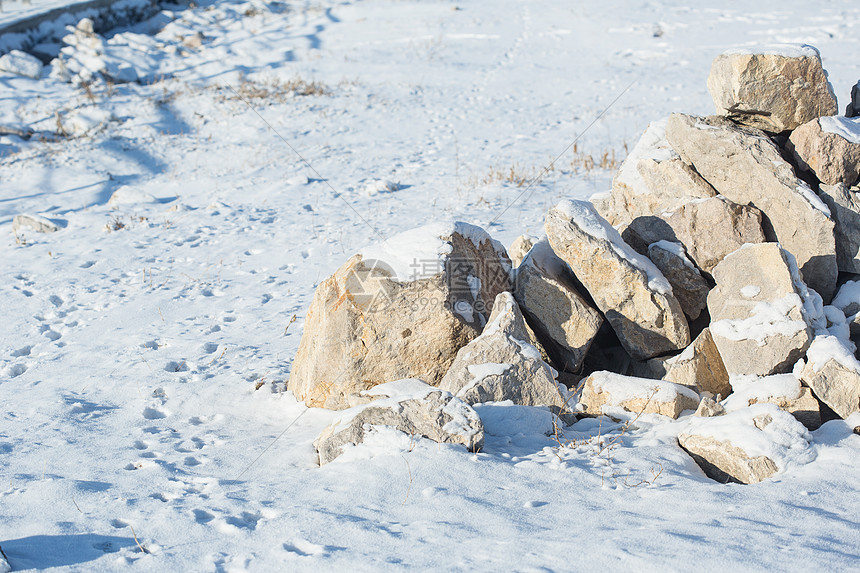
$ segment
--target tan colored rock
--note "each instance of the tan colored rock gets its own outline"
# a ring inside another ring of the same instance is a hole
[[[692,200],[716,196],[716,192],[704,179],[679,158],[678,154],[669,145],[665,137],[666,119],[650,124],[621,166],[614,179],[611,194],[605,197],[592,199],[597,211],[614,226],[624,226],[637,217],[654,215],[675,208]]]
[[[470,452],[479,451],[483,444],[484,434],[483,425],[478,415],[468,404],[446,392],[436,389],[417,379],[406,379],[378,386],[367,392],[378,399],[366,405],[352,408],[323,431],[314,443],[319,457],[319,465],[325,465],[341,455],[345,446],[361,444],[374,426],[389,426],[412,436],[421,436],[440,443],[461,444]]]
[[[668,121],[666,132],[668,140],[685,161],[689,162],[721,194],[737,204],[752,205],[760,209],[766,218],[765,231],[766,235],[772,231],[773,237],[787,250],[795,256],[805,282],[827,301],[832,297],[838,275],[833,221],[829,217],[827,207],[807,185],[796,177],[792,168],[781,156],[775,144],[760,131],[737,127],[720,118],[701,118],[674,113]]]
[[[700,402],[698,394],[686,387],[666,381],[626,376],[605,371],[592,373],[585,381],[579,403],[584,412],[591,415],[599,415],[611,412],[611,407],[620,408],[631,413],[654,413],[676,418],[685,410],[696,410]]]
[[[437,385],[452,363],[458,350],[479,335],[488,317],[497,293],[511,290],[509,262],[502,246],[477,227],[463,223],[448,225],[430,225],[390,238],[386,244],[369,247],[351,258],[329,278],[319,285],[307,315],[302,337],[287,387],[309,406],[343,409],[353,405],[362,391],[391,380],[416,377]]]
[[[699,392],[707,392],[714,396],[727,397],[732,391],[729,377],[709,328],[705,328],[697,337],[681,354],[667,359],[657,359],[662,370],[660,377],[664,380],[685,386]]]
[[[821,401],[828,405],[835,413],[844,419],[856,412],[860,412],[860,364],[853,355],[853,351],[845,346],[835,336],[821,335],[816,337],[807,354],[807,363],[801,373],[801,378]]]
[[[692,201],[674,209],[651,216],[634,219],[621,235],[636,251],[643,252],[647,245],[663,240],[682,243],[691,261],[708,274],[728,254],[748,243],[760,243],[766,241],[762,226],[762,214],[756,207],[740,205],[721,196],[712,198]]]
[[[690,340],[689,327],[680,305],[672,293],[670,284],[655,266],[624,243],[617,231],[598,215],[590,203],[582,201],[563,201],[547,213],[545,227],[548,239],[555,253],[566,262],[587,290],[612,327],[627,352],[636,359],[643,359],[686,347]]]
[[[680,446],[691,455],[708,477],[722,483],[733,482],[748,484],[761,482],[789,466],[807,463],[815,459],[815,452],[809,447],[810,438],[806,429],[790,415],[769,404],[760,404],[714,417],[692,417],[688,419],[686,428],[678,436]]]
[[[842,184],[832,185],[821,184],[819,195],[829,209],[835,224],[836,253],[838,269],[842,272],[860,273],[860,187],[849,188]]]
[[[529,235],[523,234],[516,238],[508,249],[508,254],[514,268],[518,267],[528,252],[537,240],[536,238]]]
[[[731,50],[719,56],[713,61],[707,84],[719,115],[724,115],[739,123],[774,133],[792,130],[812,119],[837,114],[837,101],[822,65],[819,52],[813,47],[804,45],[781,45],[756,49]]]
[[[823,117],[805,123],[793,131],[786,145],[787,150],[792,153],[800,169],[812,172],[824,184],[830,185],[843,184],[850,187],[855,184],[860,176],[860,118],[852,119],[841,117]]]
[[[782,410],[791,414],[808,429],[817,429],[821,424],[820,407],[810,388],[802,386],[799,378],[791,373],[774,375],[761,378],[753,376],[736,377],[732,381],[733,393],[721,403],[727,411],[734,411],[744,409],[755,404],[765,403],[774,404]]]
[[[682,244],[666,241],[661,241],[649,245],[648,250],[648,257],[667,279],[672,287],[672,292],[678,300],[685,315],[691,320],[697,319],[706,305],[706,298],[710,288],[708,284],[699,271],[687,257]]]
[[[726,410],[720,403],[706,396],[702,398],[702,399],[694,415],[698,417],[712,417],[724,415],[726,414]]]
[[[792,270],[790,256],[774,242],[746,246],[727,256],[712,272],[717,285],[708,296],[708,307],[711,319],[710,331],[728,373],[733,375],[752,374],[760,376],[788,371],[802,357],[812,340],[813,330],[804,308],[802,296],[804,288]]]
[[[505,291],[496,297],[493,313],[481,335],[459,350],[453,364],[439,384],[440,389],[450,392],[470,405],[483,402],[511,400],[516,404],[532,406],[544,405],[561,409],[566,406],[566,400],[559,390],[553,369],[541,359],[539,351],[529,343],[525,322],[513,295]]]
[[[567,264],[555,255],[545,237],[536,243],[517,269],[515,281],[514,294],[522,310],[533,328],[535,335],[560,369],[572,372],[578,371],[603,321],[600,313],[593,309],[578,291],[572,274]]]

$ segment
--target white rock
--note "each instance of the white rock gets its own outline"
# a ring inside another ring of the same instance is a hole
[[[14,74],[35,79],[40,79],[43,68],[43,65],[39,59],[27,53],[17,50],[13,50],[1,56],[0,57],[0,70]]]

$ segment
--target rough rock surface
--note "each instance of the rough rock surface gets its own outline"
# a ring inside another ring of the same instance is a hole
[[[729,375],[724,365],[709,328],[705,328],[690,345],[681,354],[667,359],[661,358],[652,359],[648,364],[650,370],[649,375],[687,387],[699,392],[707,392],[715,396],[720,395],[723,399],[732,392]]]
[[[508,249],[508,254],[514,268],[518,267],[528,252],[537,240],[536,238],[529,235],[523,234],[516,238]]]
[[[832,336],[816,336],[816,338],[807,355],[808,361],[801,373],[801,379],[811,388],[815,395],[838,415],[844,419],[856,412],[860,412],[860,363],[855,358],[852,351],[844,346],[841,341]]]
[[[774,404],[782,410],[791,414],[806,427],[810,429],[817,429],[821,424],[820,407],[810,388],[802,386],[799,378],[792,373],[774,375],[761,378],[753,376],[746,376],[736,377],[732,379],[733,391],[732,395],[725,399],[722,404],[727,411],[734,411],[746,408],[752,405],[762,403]]]
[[[505,291],[496,297],[492,314],[482,334],[467,345],[460,349],[452,365],[440,383],[439,388],[453,394],[469,404],[497,401],[511,400],[516,404],[532,406],[546,405],[561,408],[565,406],[565,399],[560,392],[552,368],[542,360],[539,351],[528,342],[528,334],[523,317],[513,295]]]
[[[843,184],[831,185],[822,184],[819,191],[819,195],[829,209],[835,226],[836,251],[838,270],[842,272],[860,273],[860,187],[849,188]]]
[[[679,158],[678,154],[670,147],[665,137],[666,118],[650,124],[622,164],[614,178],[611,193],[603,197],[598,196],[592,199],[597,211],[615,227],[625,225],[637,217],[654,215],[675,208],[692,200],[716,196],[716,192],[704,179]]]
[[[12,225],[13,232],[21,232],[26,229],[30,229],[40,233],[52,233],[59,230],[59,226],[52,221],[42,216],[26,214],[21,214],[14,217]]]
[[[390,238],[386,244],[371,247],[354,256],[318,287],[307,315],[302,338],[292,368],[288,388],[309,406],[343,409],[360,402],[360,392],[389,381],[409,377],[418,377],[436,385],[448,370],[458,350],[480,334],[497,293],[511,290],[509,262],[502,246],[477,227],[463,223],[449,225],[430,225]],[[417,260],[423,272],[417,276],[409,276]],[[402,251],[392,251],[389,245],[397,245]]]
[[[636,414],[643,413],[654,413],[676,418],[685,410],[696,410],[700,400],[698,394],[686,387],[665,381],[625,376],[605,371],[592,373],[585,381],[579,403],[585,413],[592,415],[611,413],[611,407],[619,408]]]
[[[837,102],[822,65],[819,53],[814,47],[803,45],[769,47],[758,51],[742,50],[731,50],[719,56],[713,61],[707,84],[719,115],[724,115],[737,122],[767,131],[777,133],[794,129],[812,119],[837,114]]]
[[[683,247],[680,243],[671,243],[667,241],[661,241],[648,246],[648,257],[662,273],[672,286],[672,292],[678,300],[685,315],[691,320],[697,319],[706,305],[706,300],[710,287],[699,271],[687,257]]]
[[[648,259],[638,254],[623,241],[617,231],[598,215],[590,203],[582,201],[563,201],[547,213],[545,227],[548,239],[554,251],[567,263],[590,294],[612,327],[627,352],[636,359],[643,359],[686,347],[690,340],[689,328],[681,307],[664,276]]]
[[[756,207],[740,205],[720,196],[686,203],[673,210],[634,219],[621,235],[636,251],[644,252],[648,245],[663,240],[681,243],[692,261],[704,272],[709,273],[727,255],[747,243],[760,243],[766,240],[762,227],[762,214]]]
[[[721,118],[702,118],[674,113],[667,122],[667,139],[685,160],[692,164],[719,193],[735,203],[754,206],[760,209],[766,218],[765,234],[779,241],[783,247],[795,256],[805,282],[828,302],[833,293],[838,275],[833,224],[826,206],[808,186],[797,178],[792,168],[781,156],[775,144],[762,132],[735,126]]]
[[[436,389],[417,379],[407,379],[381,385],[367,392],[371,395],[382,398],[363,406],[358,406],[347,412],[323,431],[314,443],[318,453],[320,466],[328,463],[343,453],[344,446],[361,444],[373,426],[390,426],[409,435],[422,436],[439,443],[462,444],[471,452],[479,451],[483,444],[484,432],[480,417],[468,404],[446,392]]]
[[[797,284],[791,266],[790,255],[773,242],[753,245],[748,245],[729,255],[715,268],[713,274],[717,286],[708,294],[708,307],[712,321],[710,327],[713,338],[729,374],[753,374],[761,376],[788,371],[802,357],[812,340],[813,330],[803,306],[802,284]]]
[[[720,403],[706,396],[702,398],[702,399],[694,415],[698,417],[712,417],[724,415],[726,414],[726,410]]]
[[[534,245],[516,271],[514,294],[523,312],[527,316],[536,336],[553,360],[561,369],[572,372],[578,371],[603,321],[600,313],[593,309],[578,291],[568,265],[555,255],[546,238],[542,239]]]
[[[844,184],[848,186],[854,185],[860,177],[860,118],[852,119],[841,117],[825,117],[805,123],[793,131],[786,146],[793,155],[799,167],[806,171],[811,171],[823,183],[829,185]]]
[[[851,99],[846,108],[845,116],[850,118],[860,116],[860,82],[851,87]]]
[[[790,464],[802,464],[814,460],[815,454],[809,445],[810,438],[806,429],[790,415],[769,404],[759,404],[745,409],[713,417],[690,417],[687,428],[678,436],[680,446],[691,455],[708,477],[722,483],[733,482],[748,484],[757,483],[770,477]]]

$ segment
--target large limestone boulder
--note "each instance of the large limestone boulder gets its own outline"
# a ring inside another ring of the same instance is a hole
[[[728,254],[748,243],[760,243],[766,241],[762,226],[762,214],[757,208],[732,202],[723,196],[688,202],[672,210],[668,210],[651,216],[635,218],[622,233],[624,240],[640,253],[649,245],[662,240],[681,243],[690,259],[704,272],[709,273]]]
[[[688,419],[686,428],[678,436],[680,446],[691,455],[708,477],[722,483],[732,482],[748,484],[757,483],[793,466],[808,463],[815,459],[815,452],[810,446],[811,438],[806,428],[790,415],[771,404],[758,404],[720,416],[706,417],[693,416]]]
[[[589,415],[613,414],[613,409],[619,409],[636,414],[646,414],[651,413],[676,418],[685,410],[696,410],[700,401],[697,393],[686,387],[666,381],[626,376],[606,371],[599,371],[590,375],[584,383],[579,403],[582,410]]]
[[[482,334],[467,345],[460,349],[452,365],[440,383],[439,388],[449,392],[469,404],[497,401],[511,400],[516,404],[532,406],[544,405],[560,409],[565,406],[565,399],[560,392],[553,369],[541,359],[539,351],[528,342],[529,335],[521,312],[512,294],[505,291],[496,297],[492,314]]]
[[[648,246],[648,257],[667,279],[672,287],[673,293],[678,300],[685,315],[691,320],[697,319],[706,305],[706,298],[710,288],[707,282],[696,267],[687,257],[682,244],[666,241],[659,241]]]
[[[761,376],[789,371],[810,345],[814,331],[802,297],[805,289],[793,270],[790,255],[773,242],[746,246],[727,256],[712,272],[717,286],[708,294],[708,307],[711,318],[710,330],[726,369],[730,375],[751,374]]]
[[[808,121],[837,113],[837,101],[822,65],[818,50],[811,46],[803,45],[779,45],[759,48],[730,50],[720,55],[713,61],[707,84],[719,115],[724,115],[739,123],[774,133],[792,130]]]
[[[509,261],[503,247],[480,228],[463,223],[428,225],[388,239],[387,243],[369,247],[353,257],[318,287],[307,315],[303,335],[292,368],[288,388],[309,406],[342,409],[363,401],[359,393],[378,384],[407,377],[417,377],[437,385],[453,361],[458,350],[479,335],[485,324],[497,293],[511,290]]]
[[[622,164],[614,178],[611,195],[592,198],[595,209],[615,227],[626,225],[636,217],[653,215],[675,208],[692,200],[716,196],[716,192],[708,183],[684,162],[666,141],[665,132],[666,118],[650,124]]]
[[[534,245],[516,271],[514,295],[532,327],[536,336],[558,367],[569,372],[578,372],[603,320],[599,312],[590,306],[577,289],[572,272],[566,263],[554,253],[547,239],[543,238]]]
[[[563,201],[548,212],[545,223],[547,237],[555,253],[566,262],[590,294],[612,327],[627,352],[636,359],[643,359],[686,347],[690,340],[689,328],[679,302],[672,293],[670,284],[651,261],[637,253],[624,242],[616,230],[598,214],[590,203],[582,201]]]
[[[650,377],[658,378],[687,387],[699,393],[709,393],[714,396],[727,397],[732,391],[730,379],[709,329],[705,328],[690,345],[679,355],[668,358],[656,358],[648,361],[640,371]]]
[[[685,160],[692,164],[719,193],[737,204],[752,205],[760,209],[766,218],[765,230],[787,250],[795,256],[805,282],[828,302],[836,286],[837,273],[834,226],[826,206],[806,184],[797,178],[791,166],[782,158],[776,145],[762,132],[735,126],[721,118],[702,118],[674,113],[667,122],[667,139]]]
[[[841,183],[834,185],[820,185],[819,195],[829,209],[835,225],[836,253],[838,270],[842,272],[855,273],[860,273],[860,188],[856,187],[850,188]]]
[[[791,414],[808,429],[817,429],[821,424],[820,407],[810,388],[802,386],[799,378],[793,372],[762,377],[750,376],[736,376],[731,381],[733,392],[729,397],[722,401],[722,405],[726,411],[733,411],[740,410],[759,403],[770,403]]]
[[[788,140],[786,147],[793,154],[798,165],[803,170],[812,172],[823,183],[829,185],[844,184],[848,186],[854,185],[860,177],[860,118],[851,119],[844,117],[823,117],[804,124],[794,130]]]
[[[314,443],[319,456],[320,465],[327,464],[343,453],[345,447],[362,443],[375,426],[389,426],[412,436],[421,436],[440,443],[462,444],[471,452],[479,451],[483,444],[484,435],[483,426],[477,413],[465,402],[418,379],[404,379],[375,387],[365,392],[370,398],[378,398],[369,404],[350,409],[323,431]]]
[[[830,335],[818,335],[807,353],[807,363],[801,373],[801,379],[811,388],[815,395],[838,415],[844,419],[856,412],[860,412],[860,364],[854,356],[853,350],[837,337]]]

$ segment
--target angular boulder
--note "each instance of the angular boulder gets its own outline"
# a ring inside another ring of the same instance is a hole
[[[758,483],[793,465],[802,465],[815,459],[815,452],[810,446],[811,438],[806,428],[789,414],[770,404],[758,404],[747,408],[719,416],[707,417],[691,417],[687,422],[687,426],[678,436],[679,444],[696,462],[708,477],[722,483],[733,482],[747,484]]]
[[[805,289],[793,271],[790,256],[774,242],[746,246],[727,256],[712,272],[717,286],[708,294],[708,307],[711,319],[710,331],[728,373],[732,375],[751,374],[761,376],[789,371],[810,345],[814,331],[802,297]]]
[[[626,376],[605,371],[599,371],[590,375],[584,383],[579,403],[584,412],[591,415],[611,414],[612,408],[619,408],[635,414],[659,414],[676,419],[684,410],[696,410],[700,400],[697,393],[686,387],[666,381]]]
[[[697,417],[713,417],[727,414],[725,408],[718,402],[713,399],[706,396],[702,398],[700,403],[694,415]]]
[[[736,122],[766,131],[776,133],[792,130],[811,120],[837,113],[837,101],[822,65],[818,50],[809,45],[778,45],[759,48],[730,50],[720,55],[713,61],[707,83],[718,114],[726,116]]]
[[[737,204],[752,205],[761,210],[765,217],[765,234],[781,243],[783,247],[795,256],[805,282],[828,302],[833,293],[838,275],[833,222],[826,206],[806,184],[797,178],[791,166],[784,160],[775,144],[761,131],[738,127],[721,118],[702,118],[674,113],[667,122],[667,139],[683,158],[694,166],[699,173],[721,194]]]
[[[835,225],[836,252],[838,271],[859,274],[860,272],[860,191],[857,187],[849,188],[843,184],[829,185],[821,184],[819,191],[819,195],[829,209]]]
[[[560,391],[552,368],[542,360],[539,351],[527,341],[529,337],[523,317],[513,295],[505,291],[496,297],[492,314],[482,334],[458,351],[456,358],[439,385],[440,389],[449,392],[469,404],[508,400],[521,405],[564,408],[566,400]]]
[[[801,378],[812,390],[816,396],[844,420],[856,412],[860,412],[860,364],[854,356],[853,350],[836,337],[829,335],[818,335],[807,352],[807,363],[801,373]]]
[[[508,249],[508,254],[514,268],[518,267],[528,252],[537,240],[536,238],[529,235],[523,234],[516,238]]]
[[[681,354],[667,359],[663,358],[652,359],[648,364],[650,370],[649,375],[690,388],[699,393],[707,392],[714,396],[727,397],[732,391],[729,375],[724,365],[709,328],[705,328],[690,345]]]
[[[514,291],[515,297],[538,339],[560,369],[572,372],[578,371],[603,321],[600,313],[590,306],[577,289],[573,275],[567,264],[554,253],[546,238],[536,242],[516,271]]]
[[[769,403],[792,415],[807,428],[816,430],[821,424],[820,407],[810,388],[802,386],[799,378],[791,373],[767,376],[761,378],[753,376],[741,376],[733,378],[732,383],[733,393],[721,403],[727,411],[740,410],[759,403]]]
[[[314,443],[321,467],[343,454],[344,446],[361,444],[374,426],[389,426],[412,436],[421,436],[439,443],[461,444],[471,452],[479,451],[483,445],[484,433],[480,417],[468,404],[446,392],[433,387],[418,379],[407,379],[376,386],[366,394],[379,398],[367,405],[352,408],[323,431]]]
[[[843,184],[850,187],[860,179],[860,118],[851,119],[844,117],[822,117],[804,124],[794,130],[788,140],[786,147],[793,155],[800,169],[811,172],[824,184],[829,185]]]
[[[637,253],[624,242],[616,230],[598,214],[590,203],[582,201],[563,201],[548,212],[545,223],[547,237],[554,251],[571,269],[587,290],[614,330],[625,350],[634,358],[643,359],[686,347],[690,340],[689,328],[682,309],[667,280],[651,261]]]
[[[693,201],[655,215],[635,218],[622,233],[624,240],[640,253],[649,245],[662,240],[681,243],[690,259],[703,271],[710,274],[714,267],[727,255],[747,243],[760,243],[766,241],[762,226],[762,214],[757,208],[732,202],[722,196]]]
[[[684,162],[666,141],[665,132],[666,118],[650,124],[622,164],[614,178],[611,194],[601,199],[593,199],[595,209],[615,227],[626,225],[636,217],[653,215],[675,208],[692,200],[716,196],[716,192],[708,183]]]
[[[666,241],[659,241],[648,246],[648,257],[667,279],[672,287],[672,292],[678,300],[685,315],[691,320],[697,319],[706,305],[706,300],[710,287],[694,264],[687,257],[682,244]]]
[[[353,257],[318,287],[308,312],[300,345],[292,366],[288,388],[309,406],[343,409],[362,401],[359,393],[378,384],[407,377],[418,377],[437,385],[452,363],[458,350],[479,335],[485,324],[497,293],[511,290],[509,261],[503,247],[480,228],[463,223],[428,225],[388,239],[387,243],[369,247]]]

